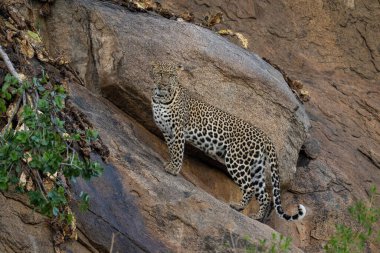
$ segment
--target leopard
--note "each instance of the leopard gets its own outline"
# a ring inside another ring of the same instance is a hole
[[[230,176],[239,187],[243,195],[240,203],[230,202],[230,207],[238,211],[244,210],[254,196],[259,204],[259,210],[251,218],[262,221],[271,205],[265,182],[265,168],[269,167],[271,171],[273,206],[279,216],[288,221],[300,220],[307,214],[304,206],[299,204],[297,213],[290,215],[283,210],[280,195],[280,178],[278,162],[275,147],[271,140],[262,130],[247,122],[210,104],[205,102],[180,84],[179,79],[179,72],[184,69],[182,65],[169,62],[157,62],[152,64],[152,75],[153,82],[152,107],[154,122],[160,130],[168,147],[170,159],[169,163],[165,166],[165,170],[172,175],[178,175],[182,167],[184,156],[185,142],[201,150],[208,156],[225,165]]]

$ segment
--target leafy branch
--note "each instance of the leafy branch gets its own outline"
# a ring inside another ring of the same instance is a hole
[[[0,55],[3,59],[10,73],[5,76],[4,81],[0,88],[0,114],[8,117],[7,123],[3,128],[0,135],[0,191],[14,190],[21,192],[27,192],[31,204],[41,213],[52,218],[53,222],[60,224],[59,232],[62,238],[75,238],[75,219],[68,205],[71,198],[66,179],[73,180],[78,177],[88,179],[102,174],[102,166],[77,152],[75,148],[78,142],[86,142],[89,146],[92,142],[97,141],[98,135],[96,131],[89,129],[68,132],[65,127],[65,122],[62,117],[65,106],[66,92],[62,85],[51,83],[47,74],[43,72],[41,77],[33,77],[31,81],[21,80],[20,76],[16,71],[4,50],[0,47]],[[80,197],[82,201],[79,208],[84,209],[88,208],[89,196],[85,193],[81,193]],[[72,229],[62,229],[68,226]]]

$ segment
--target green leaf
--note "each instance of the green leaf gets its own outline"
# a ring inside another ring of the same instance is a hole
[[[86,141],[88,142],[92,142],[97,140],[99,135],[97,131],[92,129],[88,129],[85,131]]]
[[[5,82],[2,87],[1,90],[2,93],[5,93],[11,85],[11,82]]]
[[[27,131],[20,131],[16,133],[16,135],[15,139],[18,143],[23,144],[27,143],[29,138],[29,135]]]
[[[371,186],[369,192],[370,190],[370,196],[375,195],[377,191],[376,185],[373,185]]]
[[[12,75],[8,73],[8,75],[7,73],[4,79],[4,82],[10,82],[10,81],[13,76]]]
[[[22,89],[25,90],[26,90],[32,87],[32,86],[29,81],[24,81],[22,85]]]
[[[8,73],[5,77],[4,79],[4,83],[10,83],[10,85],[14,85],[18,84],[18,80],[12,75]]]
[[[4,99],[2,98],[0,98],[0,113],[2,113],[6,112],[7,108],[6,107],[6,103]]]
[[[60,85],[56,85],[55,87],[55,91],[59,94],[66,94],[66,92],[63,86]]]
[[[17,93],[17,89],[13,87],[12,86],[9,90],[9,91],[11,94],[12,95],[18,94]]]
[[[81,211],[87,211],[89,207],[89,195],[86,193],[82,191],[80,194],[80,198],[79,207]]]
[[[6,176],[0,176],[0,190],[6,191],[8,188],[8,184],[9,178]]]
[[[57,96],[54,97],[54,105],[60,110],[64,108],[64,99],[61,97],[57,95]]]
[[[39,191],[32,191],[28,192],[29,199],[31,204],[38,208],[39,210],[43,210],[46,205],[46,201],[43,196],[41,192]],[[46,214],[45,212],[44,214]]]
[[[57,207],[53,207],[53,210],[52,211],[54,216],[57,217],[59,213],[59,209]]]
[[[38,104],[38,108],[42,111],[46,112],[49,108],[49,102],[45,99],[41,98],[40,100],[39,98]]]
[[[42,70],[42,76],[40,80],[41,85],[42,84],[46,84],[47,83],[49,78],[47,74],[43,68]]]
[[[76,133],[72,135],[71,138],[72,140],[76,141],[80,141],[81,138],[80,133]]]
[[[66,216],[66,220],[68,224],[70,224],[74,221],[74,217],[72,213],[68,213]]]
[[[43,42],[42,41],[40,37],[39,34],[36,33],[32,31],[28,30],[27,33],[27,35],[35,41],[35,42],[39,43]]]
[[[18,177],[14,176],[13,176],[11,177],[10,178],[9,183],[12,185],[14,185],[18,183],[20,182],[18,181],[20,181]]]
[[[21,152],[17,152],[16,150],[12,150],[9,155],[9,159],[13,162],[20,160],[20,159],[22,156],[23,155],[19,153]]]

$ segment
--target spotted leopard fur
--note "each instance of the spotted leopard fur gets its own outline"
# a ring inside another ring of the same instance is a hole
[[[153,77],[155,85],[152,98],[153,112],[155,122],[162,132],[169,148],[170,162],[165,168],[167,172],[177,175],[181,169],[184,155],[185,141],[189,143],[203,151],[208,155],[226,165],[228,171],[235,183],[239,185],[243,195],[241,203],[231,203],[230,206],[236,210],[241,211],[246,207],[254,195],[260,204],[259,212],[253,216],[254,219],[262,219],[266,213],[270,202],[265,187],[265,167],[270,166],[273,192],[274,207],[280,217],[286,220],[299,220],[305,216],[306,210],[303,205],[298,205],[298,213],[291,215],[286,214],[281,206],[280,193],[280,181],[276,151],[270,139],[259,129],[244,121],[195,98],[184,88],[178,83],[177,66],[166,63],[158,63],[153,66]]]

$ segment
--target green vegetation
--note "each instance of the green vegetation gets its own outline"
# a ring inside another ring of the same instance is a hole
[[[88,130],[68,133],[65,128],[65,123],[61,118],[65,104],[66,93],[62,85],[52,84],[44,73],[41,78],[32,78],[32,82],[24,82],[20,84],[18,80],[10,75],[6,75],[0,91],[0,115],[4,118],[9,118],[7,125],[3,127],[0,137],[0,191],[14,190],[21,192],[27,192],[31,203],[38,211],[47,216],[68,224],[72,222],[74,218],[68,206],[70,195],[66,180],[75,180],[78,176],[87,179],[101,174],[102,170],[100,165],[81,155],[74,148],[75,143],[82,142],[89,144],[98,138],[96,131]],[[82,201],[80,205],[80,209],[87,209],[89,197],[86,193],[82,193],[80,197]],[[9,117],[4,117],[6,112]]]
[[[223,244],[222,251],[230,251],[231,249],[235,252],[256,253],[290,253],[291,239],[284,236],[276,233],[272,233],[272,238],[269,240],[265,239],[261,240],[257,243],[251,242],[250,236],[246,236],[242,238],[238,236],[236,237],[231,234],[228,241]]]
[[[277,234],[273,233],[272,235],[272,239],[269,241],[265,239],[264,240],[260,240],[258,245],[252,245],[252,244],[247,247],[245,251],[247,253],[286,253],[290,252],[290,249],[291,239],[284,236],[280,234],[279,237]]]
[[[354,253],[365,252],[366,245],[369,243],[380,243],[380,229],[379,224],[380,212],[380,208],[374,206],[375,198],[379,196],[375,186],[370,188],[370,201],[367,206],[363,201],[359,201],[349,208],[349,213],[360,226],[356,229],[343,225],[337,225],[336,232],[327,243],[324,248],[327,253]]]
[[[375,200],[380,195],[377,191],[375,186],[372,186],[370,190],[370,200],[368,204],[366,204],[362,201],[358,201],[352,206],[348,210],[352,218],[359,225],[356,227],[351,227],[340,224],[337,225],[335,233],[324,247],[324,251],[327,253],[362,253],[367,252],[367,248],[370,243],[376,244],[380,244],[380,228],[379,224],[380,216],[380,207],[374,206]],[[291,239],[280,235],[279,238],[276,234],[272,234],[272,240],[262,240],[257,244],[253,244],[249,242],[249,238],[244,238],[245,244],[249,244],[245,248],[245,253],[285,253],[290,252]]]

